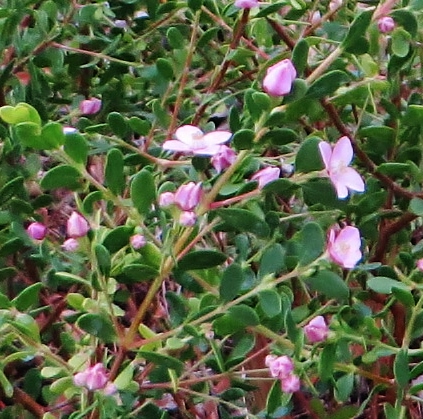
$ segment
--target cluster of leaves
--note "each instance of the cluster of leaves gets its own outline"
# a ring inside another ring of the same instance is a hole
[[[358,3],[271,1],[250,9],[238,9],[232,1],[187,0],[33,1],[4,0],[0,12],[1,73],[0,78],[0,418],[89,418],[260,417],[376,418],[378,414],[393,418],[419,417],[419,378],[423,371],[422,328],[423,276],[415,264],[423,255],[421,216],[423,211],[421,60],[422,1]],[[236,161],[219,174],[207,157],[165,152],[161,146],[183,124],[199,125],[205,132],[223,128],[234,133],[230,145],[238,154]],[[356,167],[367,183],[365,192],[340,201],[326,176],[318,145],[321,140],[333,142],[346,135],[354,146]],[[332,262],[326,253],[327,231],[334,226],[354,225],[361,231],[363,260],[353,269],[346,270]],[[195,226],[183,226],[178,221],[178,207],[160,208],[158,196],[189,182],[201,182],[204,193],[197,209]],[[267,67],[288,57],[298,72],[290,93],[282,98],[263,93],[262,83]],[[282,392],[279,382],[271,378],[263,360],[270,353],[292,357],[303,387],[292,395]],[[76,386],[73,375],[96,363],[103,363],[117,391],[112,396]],[[92,227],[87,236],[78,239],[77,251],[65,250],[67,220],[74,210],[84,216]],[[331,331],[327,340],[313,345],[306,341],[302,327],[319,314],[325,317]],[[250,177],[266,164],[281,167],[281,177],[259,189]],[[35,220],[49,227],[44,241],[31,240],[25,228]],[[95,97],[101,99],[101,111],[91,115],[81,113],[80,102]],[[390,35],[379,33],[377,20],[389,14],[397,25]],[[129,241],[134,234],[143,234],[148,244],[136,250]]]

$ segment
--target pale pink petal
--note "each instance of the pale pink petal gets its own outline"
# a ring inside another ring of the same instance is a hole
[[[165,150],[173,151],[190,152],[192,151],[191,147],[178,140],[168,140],[163,143],[162,148]]]
[[[219,152],[220,146],[219,144],[215,144],[213,145],[205,146],[205,147],[192,150],[193,154],[203,156],[212,156]]]
[[[318,144],[318,145],[321,156],[326,169],[327,170],[329,170],[332,153],[332,148],[330,144],[327,142],[323,141]]]
[[[198,127],[191,125],[183,125],[177,129],[174,135],[175,135],[176,139],[187,145],[191,148],[193,140],[199,138],[203,137],[203,133]]]
[[[231,138],[232,134],[231,132],[221,130],[223,131],[216,131],[210,132],[206,134],[203,136],[203,140],[205,145],[210,146],[208,145],[222,144],[226,142]]]
[[[355,227],[351,226],[346,226],[341,230],[336,238],[336,242],[343,243],[341,242],[348,243],[349,243],[351,247],[360,248],[361,244],[360,234],[359,230]]]
[[[348,190],[344,183],[340,182],[336,179],[330,178],[336,190],[337,195],[339,199],[343,199],[348,197]]]
[[[340,174],[336,176],[337,182],[341,183],[348,188],[355,191],[360,192],[364,192],[365,188],[364,181],[356,170],[352,168],[348,167],[344,168]]]
[[[362,257],[362,254],[360,250],[353,250],[355,251],[351,251],[346,255],[345,255],[342,261],[342,266],[345,268],[351,269],[355,267]]]
[[[344,136],[339,139],[335,145],[333,150],[330,164],[331,168],[336,167],[340,165],[345,165],[345,166],[349,165],[353,157],[353,150],[350,139]]]

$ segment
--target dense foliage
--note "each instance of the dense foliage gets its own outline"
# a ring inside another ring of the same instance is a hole
[[[423,241],[422,82],[423,0],[352,1],[164,0],[2,0],[0,8],[0,419],[13,418],[313,418],[420,418],[423,399]]]

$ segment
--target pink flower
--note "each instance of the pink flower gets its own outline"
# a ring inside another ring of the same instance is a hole
[[[195,154],[198,155],[210,156],[216,154],[219,150],[219,145],[227,142],[232,135],[229,131],[213,131],[205,134],[197,127],[190,125],[184,125],[177,129],[175,133],[176,140],[169,140],[164,142],[162,146],[164,150],[176,151]]]
[[[91,367],[88,367],[85,371],[75,374],[73,378],[74,384],[81,387],[85,387],[91,391],[97,390],[105,388],[108,382],[108,378],[107,373],[105,368],[102,363],[98,363]]]
[[[296,74],[296,70],[292,63],[289,59],[285,59],[277,63],[267,69],[266,75],[263,80],[263,88],[269,95],[274,96],[282,96],[290,93],[292,86],[293,81],[295,80]]]
[[[378,28],[381,33],[388,33],[392,32],[395,27],[395,23],[393,19],[391,17],[387,16],[380,18],[377,22]]]
[[[88,221],[81,215],[77,212],[73,211],[67,222],[67,235],[72,238],[77,238],[85,236],[89,232],[90,228]]]
[[[269,367],[270,373],[272,377],[282,379],[282,378],[290,375],[294,368],[294,364],[292,360],[287,356],[280,356],[278,357],[274,355],[267,355],[265,361],[265,366]]]
[[[234,4],[236,7],[241,8],[248,9],[259,6],[259,1],[257,0],[236,0]]]
[[[102,105],[102,101],[100,99],[96,98],[90,98],[92,99],[87,99],[82,101],[79,106],[80,112],[84,115],[91,115],[96,113],[100,110]]]
[[[70,134],[76,133],[77,131],[77,129],[73,127],[69,126],[64,126],[63,128],[63,132],[65,135]]]
[[[182,226],[189,227],[194,226],[196,222],[197,217],[195,213],[191,211],[182,211],[179,217],[179,222]]]
[[[329,9],[330,11],[334,11],[341,7],[342,5],[342,0],[331,0],[329,4]]]
[[[348,189],[360,192],[363,192],[365,188],[364,183],[361,177],[355,169],[348,167],[353,157],[353,151],[351,143],[348,137],[344,136],[338,140],[333,149],[329,143],[323,141],[319,143],[319,150],[327,173],[337,192],[338,198],[342,199],[348,197]]]
[[[47,233],[47,228],[44,224],[37,222],[33,222],[26,229],[28,236],[35,240],[43,240],[45,237]]]
[[[175,203],[175,194],[172,192],[164,192],[159,195],[159,197],[158,202],[160,207],[167,207]]]
[[[235,151],[225,145],[220,145],[218,150],[216,154],[211,158],[211,163],[217,172],[219,173],[231,166],[236,160],[237,155]]]
[[[417,260],[416,264],[418,269],[423,272],[423,258],[418,260]]]
[[[293,393],[299,390],[300,388],[300,381],[299,377],[293,374],[291,374],[281,379],[281,388],[284,393]]]
[[[415,379],[411,381],[411,385],[414,386],[421,384],[423,384],[423,375],[420,375]],[[422,399],[423,399],[423,390],[420,390],[417,394],[418,397]]]
[[[252,181],[257,181],[258,183],[258,188],[260,189],[262,188],[269,183],[278,179],[280,174],[280,169],[276,167],[267,167],[265,168],[260,170],[254,174],[251,178]]]
[[[317,316],[310,321],[304,328],[304,332],[307,339],[310,343],[315,343],[320,342],[326,340],[329,333],[329,329],[327,325],[323,316]]]
[[[362,254],[360,249],[361,245],[360,232],[356,227],[347,226],[337,233],[333,227],[329,232],[328,249],[329,255],[333,262],[347,269],[352,269],[359,262],[362,257]]]
[[[200,201],[202,196],[202,192],[201,183],[188,182],[189,184],[181,185],[175,193],[174,197],[174,201],[179,207],[181,209],[185,211],[190,211],[194,209],[198,205]]]
[[[63,250],[70,252],[73,252],[77,250],[79,246],[79,241],[73,238],[70,238],[66,240],[62,245]]]
[[[130,243],[132,247],[136,250],[137,250],[145,246],[147,242],[145,236],[144,236],[140,234],[136,234],[130,237]]]

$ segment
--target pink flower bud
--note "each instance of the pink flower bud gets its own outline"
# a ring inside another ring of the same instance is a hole
[[[197,218],[195,213],[190,211],[182,211],[179,218],[179,223],[184,226],[186,227],[190,227],[195,225],[196,221]]]
[[[321,15],[319,11],[314,11],[312,15],[311,16],[311,21],[312,25],[318,25],[320,23],[321,19]]]
[[[335,232],[334,228],[331,229],[329,233],[328,248],[329,255],[332,261],[344,268],[351,269],[362,259],[360,232],[356,227],[348,226],[343,228],[340,232]]]
[[[26,229],[28,236],[35,240],[43,240],[45,237],[47,233],[47,228],[44,224],[37,222],[33,222]]]
[[[296,70],[292,63],[289,59],[285,59],[281,61],[268,68],[265,76],[263,82],[263,88],[269,95],[274,96],[282,96],[290,93],[292,86],[293,81],[295,80],[296,74]]]
[[[76,133],[77,131],[77,129],[73,127],[69,126],[64,126],[63,128],[63,132],[65,135],[70,134]]]
[[[300,388],[300,381],[299,377],[293,374],[291,374],[281,379],[281,388],[284,393],[293,393],[299,390]]]
[[[102,105],[102,101],[100,99],[96,98],[92,98],[90,99],[84,100],[80,103],[79,107],[80,111],[83,115],[91,115],[96,113],[100,110]]]
[[[248,9],[259,6],[259,1],[257,0],[236,0],[234,4],[236,7],[241,8]]]
[[[280,169],[276,167],[267,167],[255,173],[251,178],[251,180],[259,182],[258,183],[258,188],[261,189],[267,184],[273,181],[278,179],[280,174]]]
[[[419,259],[416,263],[418,269],[423,272],[423,258],[421,259]]]
[[[145,246],[147,242],[145,237],[143,235],[139,234],[134,234],[136,235],[131,236],[130,241],[131,246],[136,250],[137,250]]]
[[[327,325],[323,316],[317,316],[310,321],[304,328],[304,332],[307,339],[310,343],[315,343],[320,342],[326,340],[329,333],[329,329]]]
[[[391,17],[387,16],[380,18],[377,22],[378,28],[381,33],[388,33],[392,32],[395,27],[395,23],[393,19]]]
[[[231,166],[235,162],[236,158],[236,152],[229,147],[224,145],[220,145],[218,152],[211,158],[211,163],[217,172],[219,173]]]
[[[190,183],[183,185],[179,187],[175,194],[174,198],[175,202],[182,210],[186,211],[190,211],[196,207],[199,203],[202,196],[202,192],[201,183],[188,182]]]
[[[160,207],[167,207],[174,204],[175,202],[175,194],[172,192],[164,192],[159,195],[159,197],[158,202]]]
[[[74,252],[75,251],[79,248],[79,241],[73,238],[70,238],[66,240],[62,245],[63,250],[70,252]]]
[[[84,371],[81,372],[74,375],[73,380],[74,384],[78,386],[85,387],[91,391],[101,389],[105,387],[108,381],[107,373],[104,367],[101,363],[98,363],[93,366],[88,368]]]
[[[342,0],[331,0],[329,4],[329,9],[330,11],[334,11],[341,7],[342,5]]]
[[[67,235],[72,238],[77,238],[82,237],[86,235],[90,229],[89,223],[83,216],[78,213],[74,211],[69,218],[67,222]]]
[[[270,373],[272,377],[281,379],[286,376],[288,376],[292,372],[294,368],[294,364],[291,358],[287,356],[280,356],[278,357],[274,355],[267,355],[265,361],[265,366],[269,367]]]
[[[116,385],[114,383],[110,382],[108,382],[103,391],[104,394],[108,396],[110,396],[116,393],[117,391]]]

